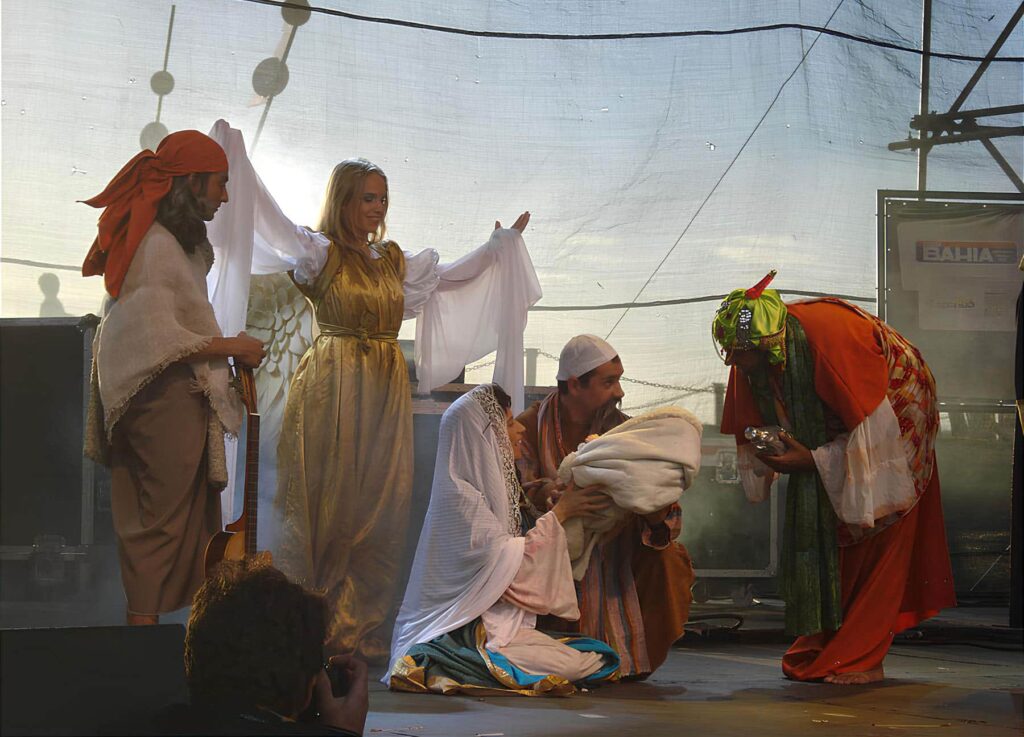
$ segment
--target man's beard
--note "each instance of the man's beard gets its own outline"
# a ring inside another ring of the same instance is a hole
[[[209,222],[213,220],[218,208],[218,204],[203,196],[201,196],[196,198],[199,214],[204,221]]]
[[[205,217],[206,206],[191,191],[186,177],[175,177],[171,190],[159,203],[156,216],[156,220],[169,230],[179,242],[187,253],[194,253],[196,246],[207,240]]]
[[[603,432],[621,423],[625,417],[620,408],[621,404],[621,398],[612,398],[597,409],[594,414],[591,426],[593,431]]]

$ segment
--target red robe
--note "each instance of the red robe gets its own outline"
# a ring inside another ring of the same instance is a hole
[[[782,659],[785,676],[798,680],[817,680],[833,674],[870,671],[879,668],[896,634],[956,603],[942,510],[937,465],[933,464],[933,473],[917,504],[897,522],[881,532],[858,543],[839,548],[843,623],[839,630],[798,637]],[[815,390],[819,398],[852,430],[869,416],[884,399],[891,382],[898,382],[900,377],[890,377],[876,322],[840,300],[822,300],[788,305],[789,313],[802,325],[813,357]],[[741,433],[749,425],[764,425],[746,377],[735,366],[731,372],[723,413],[722,432],[735,435],[739,444],[747,442]]]

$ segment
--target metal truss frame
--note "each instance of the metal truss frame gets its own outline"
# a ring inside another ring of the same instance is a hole
[[[1018,104],[961,111],[962,106],[1024,15],[1024,1],[1020,4],[952,105],[945,113],[929,112],[930,57],[931,51],[931,16],[932,0],[923,0],[920,114],[911,117],[910,127],[919,132],[918,137],[890,143],[889,150],[916,150],[918,154],[918,191],[923,194],[927,187],[927,155],[934,146],[979,140],[1018,191],[1024,194],[1024,181],[992,142],[992,138],[1024,136],[1024,126],[980,125],[977,119],[1024,113],[1024,104]]]

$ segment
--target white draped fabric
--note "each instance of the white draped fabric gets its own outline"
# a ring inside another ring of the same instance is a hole
[[[758,503],[765,501],[768,497],[772,485],[780,475],[763,463],[757,455],[754,446],[748,443],[744,443],[737,446],[737,465],[742,487],[749,502]]]
[[[458,628],[481,616],[500,600],[513,581],[523,561],[525,538],[510,531],[510,494],[507,469],[501,459],[511,455],[506,431],[484,408],[476,395],[487,390],[482,386],[461,397],[446,410],[440,425],[434,479],[429,503],[403,602],[395,625],[389,674],[397,661],[415,644],[424,643]],[[504,632],[518,631],[528,613],[507,603],[504,614],[517,620],[504,627],[493,621],[490,625]]]
[[[496,361],[492,379],[506,390],[512,399],[512,410],[515,415],[524,410],[523,336],[527,321],[527,310],[542,297],[541,288],[521,234],[514,229],[496,229],[484,245],[451,264],[437,266],[438,285],[425,302],[417,323],[416,344],[417,375],[421,386],[433,388],[451,380],[469,363],[496,351]]]
[[[888,398],[884,398],[875,410],[849,433],[845,433],[811,452],[824,487],[840,521],[865,528],[874,528],[875,521],[897,512],[904,512],[918,501],[913,479],[896,415]]]

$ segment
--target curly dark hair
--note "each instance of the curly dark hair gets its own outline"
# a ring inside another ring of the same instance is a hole
[[[170,191],[159,201],[156,220],[174,235],[186,252],[192,255],[198,245],[207,240],[207,228],[198,202],[190,187],[188,175],[174,177]],[[210,175],[209,173],[196,174],[201,185],[205,188]]]
[[[322,667],[327,608],[322,596],[288,580],[284,574],[268,565],[224,562],[201,587],[194,598],[185,641],[185,670],[193,704],[201,707],[250,709],[262,707],[287,716],[296,714],[304,707],[310,681]]]

